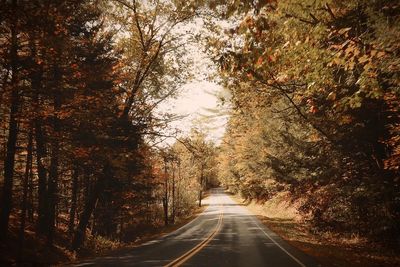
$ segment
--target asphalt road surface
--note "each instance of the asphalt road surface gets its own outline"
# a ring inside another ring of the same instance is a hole
[[[74,264],[70,266],[165,266],[169,267],[176,266],[209,266],[224,267],[245,266],[254,267],[258,266],[285,267],[319,266],[313,259],[289,245],[267,228],[253,215],[244,207],[234,201],[221,189],[213,189],[210,196],[206,201],[209,205],[203,213],[191,222],[171,233],[158,239],[146,243],[129,251],[113,256],[97,258]]]

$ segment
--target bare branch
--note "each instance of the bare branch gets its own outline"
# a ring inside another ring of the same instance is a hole
[[[269,74],[274,81],[274,83],[269,83],[262,78],[262,76],[257,73],[253,70],[249,70],[255,78],[260,82],[265,85],[272,87],[278,90],[290,103],[295,109],[298,114],[301,117],[306,121],[316,130],[320,133],[331,143],[335,143],[329,135],[323,130],[313,122],[304,114],[300,108],[293,100],[290,96],[282,86],[280,82],[277,81],[277,80],[272,73]]]
[[[328,4],[327,2],[325,5],[326,9],[330,15],[331,15],[332,19],[336,20],[336,18],[332,10]]]

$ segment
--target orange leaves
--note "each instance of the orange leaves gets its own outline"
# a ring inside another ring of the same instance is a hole
[[[316,142],[321,140],[321,136],[317,133],[314,133],[309,136],[309,140],[313,142]]]
[[[349,27],[347,28],[343,28],[339,30],[338,31],[339,34],[342,35],[346,35],[347,36],[349,31],[353,28]]]
[[[61,119],[65,119],[71,117],[73,112],[72,110],[62,110],[56,113],[58,118]]]
[[[268,55],[266,51],[263,55],[259,56],[255,64],[256,69],[257,68],[260,68],[264,63],[265,65],[265,60],[266,58],[268,62],[272,63],[276,62],[278,54],[278,52],[272,53],[271,54],[271,49],[267,49],[269,50]]]
[[[246,26],[250,28],[254,26],[254,19],[252,17],[248,16],[243,22]]]
[[[362,57],[358,58],[358,62],[362,64],[367,62],[371,59],[370,58],[367,54],[364,54]]]
[[[81,78],[82,77],[82,73],[78,71],[74,72],[74,73],[73,77],[77,79]]]
[[[314,100],[310,98],[309,100],[308,98],[306,102],[309,106],[310,104],[310,107],[308,111],[310,112],[308,113],[316,114],[318,111],[318,109],[315,103],[314,104]]]
[[[268,79],[267,82],[268,85],[273,85],[275,83],[274,80]]]
[[[260,67],[263,63],[263,58],[264,57],[260,56],[257,61],[256,63],[256,67]]]
[[[318,108],[316,106],[312,105],[309,110],[310,113],[314,114],[318,112]]]
[[[326,98],[327,100],[331,100],[332,101],[336,100],[336,95],[337,97],[336,92],[330,92]]]
[[[240,24],[238,28],[238,33],[241,34],[245,33],[248,29],[254,29],[252,28],[256,27],[256,23],[253,17],[249,16],[247,16]],[[260,37],[261,36],[261,32],[257,31],[256,35]]]
[[[347,71],[353,71],[358,66],[362,67],[366,71],[376,68],[379,61],[383,59],[386,55],[386,51],[379,50],[374,46],[370,47],[369,51],[364,51],[363,47],[360,45],[359,41],[351,39],[347,39],[346,41],[340,44],[334,44],[329,47],[335,51],[335,55],[330,63],[328,63],[328,67],[337,66],[341,66]],[[338,32],[346,33],[352,28],[346,28]]]
[[[270,62],[275,62],[276,60],[276,55],[269,55],[268,58]]]
[[[78,147],[76,149],[75,147],[74,153],[75,157],[79,159],[81,159],[88,158],[90,153],[89,149],[88,148]]]
[[[276,81],[280,83],[285,83],[285,82],[289,81],[289,77],[288,75],[284,73],[281,73],[277,76]]]
[[[384,51],[379,51],[378,53],[377,51],[376,58],[378,58],[379,59],[384,57],[386,54]]]
[[[78,64],[74,63],[70,65],[70,67],[73,72],[73,76],[75,79],[79,79],[82,78],[82,73],[79,69],[79,68]]]
[[[354,121],[353,120],[352,116],[348,115],[343,115],[345,116],[342,116],[340,120],[340,124],[345,125],[350,124]]]
[[[351,55],[357,56],[361,53],[359,48],[353,43],[353,44],[348,46],[345,50],[345,54],[347,57]]]
[[[123,69],[124,65],[122,61],[117,61],[114,65],[113,63],[112,70],[114,71],[118,71]]]

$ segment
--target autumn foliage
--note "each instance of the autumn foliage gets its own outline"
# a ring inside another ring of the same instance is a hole
[[[66,249],[78,252],[92,241],[100,238],[111,241],[134,241],[144,233],[138,227],[144,224],[147,228],[158,227],[163,223],[163,183],[171,175],[169,169],[164,172],[157,171],[159,153],[151,143],[169,117],[156,116],[154,110],[161,101],[175,94],[187,73],[176,71],[185,62],[176,56],[183,52],[172,31],[178,25],[194,16],[190,4],[144,3],[133,1],[30,1],[11,0],[3,2],[0,8],[0,39],[1,149],[1,212],[0,216],[1,258],[25,260],[25,252],[33,249],[31,239],[33,232],[38,240],[45,240],[46,245],[51,248],[62,246]],[[196,204],[197,188],[194,199],[181,196],[173,200],[174,210],[167,208],[167,215],[173,212],[173,220],[189,215]],[[17,241],[20,249],[16,255],[11,252],[6,255],[7,242],[12,242],[14,237]],[[50,265],[45,259],[31,259],[26,260]],[[167,192],[178,185],[168,185]],[[29,245],[26,238],[29,231]],[[164,12],[154,12],[155,8]],[[168,64],[175,57],[173,64]]]
[[[397,241],[400,231],[398,222],[400,218],[399,142],[399,6],[391,1],[257,1],[253,4],[235,1],[226,5],[221,2],[222,17],[241,18],[236,24],[220,29],[220,38],[211,39],[214,49],[211,53],[220,65],[223,84],[230,94],[233,111],[221,149],[221,178],[232,190],[241,192],[246,198],[266,201],[278,192],[288,191],[293,202],[301,203],[299,210],[317,229],[364,235],[375,239]]]

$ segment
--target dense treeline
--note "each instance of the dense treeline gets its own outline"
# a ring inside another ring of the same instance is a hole
[[[2,121],[6,143],[6,155],[4,161],[4,181],[0,228],[2,237],[6,236],[11,212],[17,198],[13,197],[13,187],[20,168],[15,168],[16,164],[22,164],[26,153],[23,189],[23,198],[21,218],[24,218],[28,205],[32,220],[33,199],[37,200],[36,210],[38,232],[46,235],[49,245],[53,243],[57,215],[63,208],[59,200],[66,186],[64,179],[69,176],[74,182],[75,198],[79,195],[76,191],[81,174],[85,172],[88,193],[82,218],[76,232],[76,246],[80,245],[80,231],[86,227],[89,217],[98,198],[98,192],[102,190],[103,182],[101,178],[94,180],[92,176],[105,176],[107,158],[96,152],[97,158],[93,156],[102,131],[96,131],[99,125],[106,132],[111,132],[114,127],[108,119],[116,113],[117,103],[111,92],[113,85],[111,78],[116,58],[110,52],[110,34],[100,34],[99,10],[78,2],[67,3],[55,2],[46,4],[39,2],[23,3],[16,1],[6,2],[7,7],[2,8],[4,20],[2,26],[4,33],[2,37],[2,52],[4,61],[2,67]],[[80,163],[90,157],[94,164],[90,169]],[[134,142],[136,146],[140,142],[137,137]],[[97,149],[108,150],[106,146]],[[71,200],[75,205],[76,199]]]
[[[41,239],[45,236],[46,244],[53,247],[58,236],[69,237],[69,249],[77,250],[83,246],[87,233],[93,238],[99,236],[114,240],[133,241],[140,232],[140,226],[167,224],[190,214],[207,182],[205,168],[210,165],[195,156],[204,145],[196,139],[181,141],[186,145],[185,149],[178,146],[170,151],[159,151],[149,144],[172,117],[166,113],[164,117],[153,112],[160,102],[175,94],[190,73],[180,71],[186,63],[181,33],[173,32],[179,25],[190,20],[194,14],[191,3],[152,1],[144,3],[132,1],[31,1],[14,0],[2,2],[0,31],[1,147],[1,196],[0,235],[4,242],[18,232],[19,248],[23,249],[27,229]]]
[[[251,200],[266,201],[279,192],[285,192],[293,202],[300,203],[299,210],[317,229],[353,233],[394,241],[399,238],[400,200],[399,78],[400,74],[400,6],[392,1],[283,0],[279,1],[157,1],[114,0],[106,1],[37,1],[3,0],[0,10],[0,159],[1,186],[0,237],[3,250],[14,241],[18,241],[19,259],[23,259],[24,248],[33,235],[51,247],[66,239],[70,250],[77,251],[84,246],[87,239],[134,241],[149,227],[172,224],[191,213],[201,203],[205,189],[218,184],[215,176],[232,190]],[[199,36],[190,36],[190,29],[179,26],[201,16],[209,31],[204,39],[209,53],[220,68],[218,78],[230,97],[221,101],[228,103],[231,114],[225,135],[218,149],[201,131],[195,131],[171,145],[157,146],[173,116],[155,111],[161,102],[173,96],[192,75],[185,42],[199,41]],[[222,17],[225,23],[215,22]]]
[[[218,185],[217,176],[216,148],[214,144],[206,139],[206,134],[197,130],[193,130],[191,134],[187,137],[174,143],[171,147],[165,148],[160,151],[158,163],[156,167],[163,178],[163,187],[161,191],[164,211],[164,221],[165,225],[175,221],[175,217],[186,215],[197,201],[197,206],[201,206],[205,190]]]
[[[319,229],[353,233],[395,241],[399,236],[400,203],[399,156],[399,100],[400,6],[392,1],[257,1],[247,4],[236,1],[230,5],[221,5],[225,16],[231,17],[232,25],[222,30],[219,38],[209,38],[214,47],[213,55],[221,67],[222,82],[231,95],[232,114],[221,148],[221,180],[235,191],[240,191],[247,199],[268,200],[278,192],[287,191],[293,201],[300,200],[300,211],[310,219]]]

